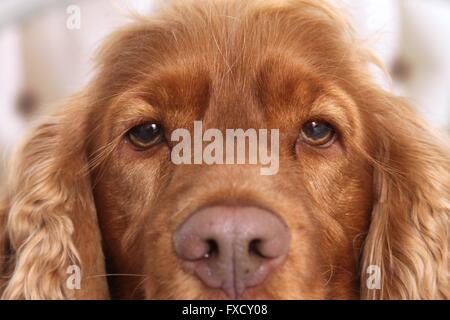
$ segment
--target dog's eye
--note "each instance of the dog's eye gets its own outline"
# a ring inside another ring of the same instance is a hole
[[[162,127],[158,124],[154,123],[146,123],[141,125],[134,127],[128,131],[127,136],[128,140],[136,147],[140,149],[148,149],[153,146],[159,143],[163,140],[163,131]]]
[[[330,146],[335,140],[337,135],[335,129],[329,124],[325,122],[315,121],[311,121],[306,123],[303,127],[301,131],[301,139],[306,143],[312,146],[317,147],[325,148]]]

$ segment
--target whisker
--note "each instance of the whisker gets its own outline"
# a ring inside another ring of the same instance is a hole
[[[147,281],[148,277],[146,275],[143,280],[139,282],[133,291],[131,296],[133,297],[136,291]]]
[[[117,273],[112,273],[108,274],[103,274],[97,275],[87,276],[87,278],[91,278],[106,277],[147,277],[147,275],[141,274],[135,274]]]

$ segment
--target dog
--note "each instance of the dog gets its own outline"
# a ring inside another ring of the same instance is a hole
[[[2,299],[449,299],[449,145],[402,100],[377,86],[367,68],[378,60],[359,44],[350,26],[335,7],[316,0],[250,1],[174,1],[153,18],[137,17],[135,23],[112,34],[99,54],[97,78],[33,131],[12,158],[7,191],[0,207],[0,255]],[[201,121],[204,129],[279,130],[279,171],[273,175],[261,175],[259,163],[175,165],[170,157],[175,145],[171,133],[180,128],[193,132],[195,121]]]

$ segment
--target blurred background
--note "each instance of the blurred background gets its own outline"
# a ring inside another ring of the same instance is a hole
[[[133,10],[143,14],[150,14],[156,9],[156,0],[0,0],[0,186],[4,175],[3,165],[10,152],[35,120],[55,109],[61,101],[82,87],[93,75],[93,56],[104,38],[117,27],[128,22],[126,13]],[[450,131],[450,0],[332,0],[343,8],[353,22],[359,35],[378,55],[392,75],[392,81],[376,74],[378,81],[389,90],[406,97],[410,102],[435,128]]]

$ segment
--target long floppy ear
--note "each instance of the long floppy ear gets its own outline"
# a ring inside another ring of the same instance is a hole
[[[6,204],[6,200],[0,199],[0,295],[1,297],[2,288],[4,287],[6,280],[5,274],[6,270],[6,266],[9,259],[8,248],[8,244],[6,232],[6,215],[7,211]]]
[[[3,263],[3,268],[7,278],[2,295],[3,299],[104,299],[109,297],[105,277],[104,259],[101,247],[101,238],[86,163],[87,115],[84,95],[78,95],[55,115],[38,127],[13,158],[8,187],[8,202],[3,209],[3,231],[3,251],[7,251],[10,258],[7,264]],[[81,271],[81,279],[76,279]]]
[[[362,262],[362,299],[450,299],[449,272],[450,209],[449,199],[450,189],[450,152],[445,140],[440,140],[427,126],[423,124],[411,109],[400,99],[378,93],[369,98],[376,104],[385,106],[372,114],[375,123],[374,144],[378,152],[374,175],[375,191],[371,225],[364,248]],[[381,272],[379,287],[368,285],[367,278],[375,269]]]

